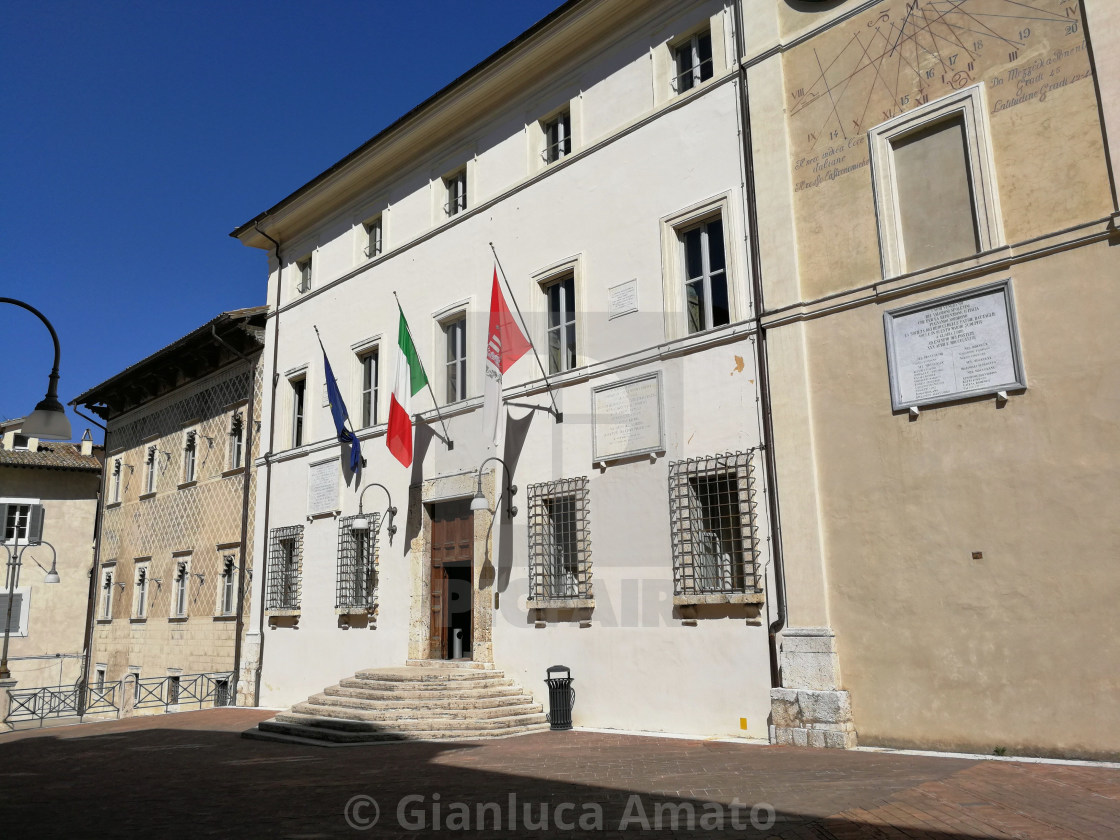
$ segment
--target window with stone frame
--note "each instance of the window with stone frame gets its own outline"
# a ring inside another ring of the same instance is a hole
[[[303,525],[298,525],[271,529],[267,575],[266,609],[273,611],[294,611],[300,609],[302,568]]]
[[[672,461],[669,466],[669,491],[675,598],[678,603],[737,600],[736,596],[758,595],[763,591],[757,561],[758,555],[753,450]]]
[[[103,574],[102,578],[101,609],[100,618],[104,620],[112,620],[114,574],[112,569],[106,569]]]
[[[146,472],[145,489],[145,493],[153,493],[156,491],[159,468],[159,451],[156,445],[149,445],[146,451],[145,464]]]
[[[224,554],[222,562],[222,568],[219,579],[219,614],[225,616],[234,614],[235,610],[237,590],[237,572],[236,559],[233,554]]]
[[[176,563],[176,567],[173,590],[173,617],[186,617],[188,608],[189,582],[190,577],[188,560],[181,560]]]
[[[705,29],[676,44],[673,48],[675,71],[673,82],[674,93],[683,93],[712,78],[714,73],[712,36],[710,29]]]
[[[336,588],[336,609],[372,612],[377,603],[378,563],[378,547],[377,534],[380,518],[377,513],[361,515],[368,521],[369,528],[354,531],[352,525],[357,516],[339,518]]]
[[[137,619],[143,619],[147,617],[150,604],[150,570],[148,564],[138,565],[136,570],[134,610],[133,617]]]
[[[231,419],[229,436],[230,440],[230,448],[229,469],[238,469],[244,465],[244,415],[239,411],[234,413]]]
[[[183,457],[183,472],[182,479],[183,483],[188,483],[196,481],[197,461],[197,431],[193,430],[188,430],[185,435]]]
[[[590,599],[592,595],[588,484],[586,476],[533,484],[528,487],[529,511],[528,543],[529,551],[530,604]]]

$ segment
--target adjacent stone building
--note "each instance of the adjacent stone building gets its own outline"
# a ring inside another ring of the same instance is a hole
[[[255,484],[251,463],[256,452],[264,307],[226,312],[72,401],[106,419],[106,455],[88,677],[92,685],[130,679],[138,709],[160,710],[186,703],[229,703],[245,687],[237,681],[249,581],[252,573],[252,518]]]
[[[88,430],[80,442],[43,441],[22,435],[21,419],[0,422],[0,502],[8,514],[0,524],[0,544],[6,549],[15,548],[18,535],[22,562],[12,606],[8,663],[17,690],[76,686],[83,674],[87,604],[94,558],[96,515],[104,449],[93,444]],[[45,544],[26,548],[31,507],[40,504],[44,511],[42,537]],[[0,595],[0,631],[7,612],[9,555],[7,550],[0,552],[4,585]],[[46,583],[44,578],[55,563],[60,582]]]

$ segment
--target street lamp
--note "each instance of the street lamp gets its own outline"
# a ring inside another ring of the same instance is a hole
[[[0,297],[0,303],[8,303],[22,308],[37,316],[49,330],[54,344],[54,360],[46,395],[35,407],[34,411],[24,418],[21,430],[22,435],[47,440],[69,440],[71,436],[71,426],[64,409],[57,396],[57,385],[59,377],[60,346],[57,334],[48,319],[38,310],[26,303],[12,298]]]
[[[482,490],[482,470],[489,461],[498,461],[504,468],[506,480],[506,487],[511,497],[516,495],[517,487],[509,482],[510,472],[507,464],[500,458],[496,456],[490,456],[481,463],[477,473],[477,480],[476,493],[471,502],[470,509],[474,511],[491,511]],[[507,509],[509,518],[515,517],[518,508],[508,504]]]
[[[386,493],[389,505],[386,512],[389,522],[388,526],[389,544],[392,545],[392,537],[398,530],[393,520],[398,511],[396,507],[392,505],[391,495],[388,489],[383,485],[372,481],[362,491],[359,497],[359,508],[357,516],[350,522],[351,531],[368,531],[370,527],[369,518],[363,513],[363,503],[365,493],[374,486],[380,488]]]
[[[14,591],[22,563],[22,556],[33,544],[29,541],[21,547],[19,543],[20,529],[17,519],[13,546],[9,548],[8,544],[0,543],[7,553],[8,557],[7,567],[9,583],[6,616],[4,631],[2,655],[0,655],[0,679],[10,679],[11,675],[8,665],[8,655],[11,626],[12,608],[14,600]],[[56,567],[57,557],[54,547],[49,543],[43,541],[37,544],[45,545],[52,549],[52,567],[43,580],[48,584],[55,584],[61,582]]]

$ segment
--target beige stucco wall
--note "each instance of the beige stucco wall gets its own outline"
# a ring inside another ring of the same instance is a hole
[[[1004,745],[1010,753],[1120,754],[1120,723],[1109,700],[1120,690],[1120,644],[1110,628],[1120,586],[1120,523],[1112,513],[1120,491],[1120,429],[1114,419],[1120,404],[1120,345],[1112,337],[1112,326],[1120,315],[1115,250],[1104,243],[978,277],[964,287],[1012,276],[1029,388],[1000,407],[992,397],[923,410],[917,421],[891,411],[881,318],[884,307],[929,298],[938,292],[861,307],[814,322],[808,331],[832,623],[839,636],[843,673],[863,742],[985,751]]]
[[[43,583],[44,573],[34,561],[50,570],[52,557],[50,549],[45,546],[22,550],[23,565],[18,583],[20,589],[30,601],[27,637],[11,636],[9,646],[9,668],[20,689],[75,684],[81,676],[86,610],[93,557],[94,527],[100,473],[18,467],[0,467],[0,497],[40,499],[45,511],[43,539],[53,545],[57,553],[58,584]],[[0,564],[7,564],[7,554],[0,551]]]

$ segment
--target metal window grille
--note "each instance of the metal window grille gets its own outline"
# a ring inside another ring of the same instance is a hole
[[[711,78],[714,71],[711,32],[703,32],[693,36],[675,49],[675,57],[677,74],[674,80],[674,87],[677,93],[682,93]]]
[[[585,476],[531,485],[528,487],[529,507],[529,555],[530,599],[540,601],[592,598],[590,548],[588,481]]]
[[[266,605],[269,610],[294,610],[300,608],[303,525],[297,525],[272,529],[269,550],[267,592]]]
[[[730,453],[672,462],[669,468],[669,488],[673,551],[675,595],[761,593],[758,559],[753,449],[745,452]]]
[[[180,689],[180,677],[176,676],[169,676],[167,683],[167,701],[168,705],[176,705],[179,703]]]
[[[379,519],[378,514],[368,514],[370,527],[363,531],[352,531],[351,524],[356,516],[339,518],[336,594],[336,608],[372,610],[376,605],[378,574],[378,553],[377,534]]]

